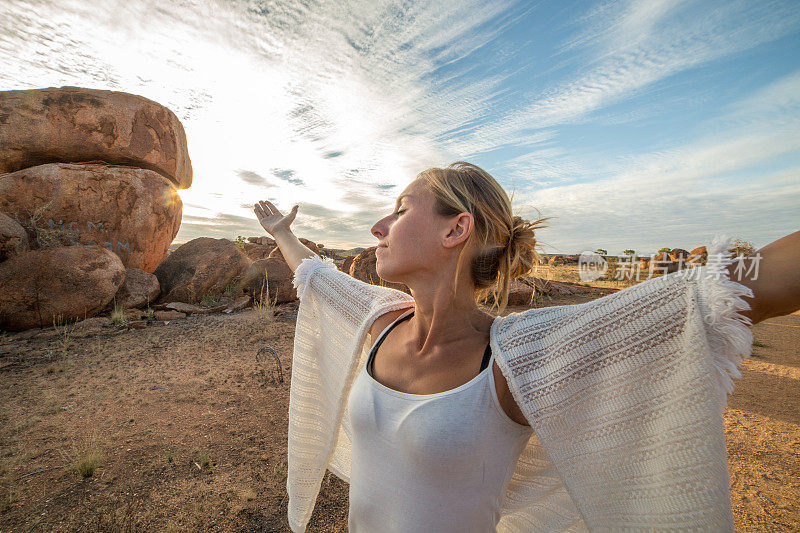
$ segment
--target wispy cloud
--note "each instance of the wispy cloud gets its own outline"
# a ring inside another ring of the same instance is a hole
[[[185,124],[195,176],[192,188],[181,191],[185,215],[178,241],[209,234],[233,237],[242,232],[263,233],[249,206],[266,198],[282,209],[301,204],[295,230],[333,247],[371,244],[370,226],[387,212],[399,190],[421,170],[465,158],[492,170],[523,211],[534,205],[568,218],[594,221],[588,225],[562,224],[552,240],[563,248],[578,246],[587,230],[626,234],[613,223],[614,210],[605,206],[621,202],[644,217],[654,209],[724,205],[731,191],[741,191],[760,174],[775,180],[763,185],[766,195],[791,194],[791,185],[777,179],[797,167],[797,73],[762,87],[745,86],[740,75],[729,84],[719,72],[751,73],[747,57],[760,57],[759,65],[782,65],[771,43],[797,35],[800,21],[794,1],[704,1],[690,0],[548,4],[506,0],[342,2],[215,0],[165,4],[154,0],[93,2],[9,0],[0,4],[0,89],[71,85],[120,90],[143,95],[170,107]],[[679,184],[692,184],[691,201],[683,199]],[[787,43],[787,56],[797,56],[798,44]],[[737,216],[733,211],[721,214],[721,225]],[[722,86],[732,104],[719,101]],[[682,223],[680,232],[702,229]]]

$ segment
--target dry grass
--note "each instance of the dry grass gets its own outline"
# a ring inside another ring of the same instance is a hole
[[[83,478],[87,478],[92,476],[101,463],[103,452],[102,453],[103,444],[100,438],[95,434],[78,442],[72,441],[68,454],[68,458],[70,469]]]
[[[128,323],[128,321],[126,313],[126,309],[123,305],[115,303],[109,317],[110,323],[114,325],[124,325]]]

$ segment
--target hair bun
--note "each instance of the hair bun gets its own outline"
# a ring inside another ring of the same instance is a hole
[[[527,220],[515,215],[513,218],[513,223],[509,242],[508,251],[510,255],[511,265],[510,271],[512,278],[518,277],[529,272],[539,261],[540,257],[536,251],[537,240],[535,236],[535,229],[541,227],[538,222],[533,224]]]

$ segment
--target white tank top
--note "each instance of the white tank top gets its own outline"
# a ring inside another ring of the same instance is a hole
[[[497,397],[492,369],[494,360],[493,353],[487,367],[469,382],[450,390],[433,394],[413,394],[397,391],[378,382],[367,372],[368,358],[354,382],[348,400],[348,413],[352,430],[352,445],[348,527],[351,533],[468,532],[495,532],[504,495],[518,459],[533,432],[531,427],[516,423],[505,414]],[[411,309],[384,329],[370,352],[370,357],[390,330],[415,310]]]

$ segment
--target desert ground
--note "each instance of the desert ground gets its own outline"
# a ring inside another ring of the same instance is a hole
[[[0,531],[287,531],[286,448],[288,399],[297,302],[270,308],[252,308],[230,314],[196,315],[174,321],[149,321],[145,327],[76,324],[0,335]],[[746,362],[724,414],[736,531],[799,531],[800,523],[800,313],[768,320],[754,327],[754,356]],[[327,472],[308,531],[347,531],[348,485]],[[538,302],[534,305],[565,305],[597,298],[601,294],[580,294]],[[552,279],[568,280],[573,274],[566,271],[544,273]],[[597,285],[622,287],[628,283],[599,280]],[[525,310],[516,306],[503,313]],[[275,351],[279,365],[267,347]]]

